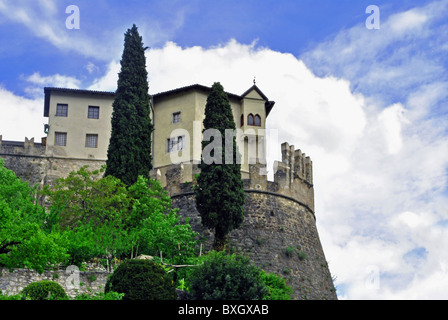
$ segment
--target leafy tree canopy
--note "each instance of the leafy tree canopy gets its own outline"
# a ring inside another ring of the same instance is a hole
[[[69,258],[65,248],[60,245],[61,239],[60,235],[56,234],[48,234],[44,229],[47,218],[45,211],[36,201],[36,189],[31,187],[26,183],[20,180],[12,171],[5,168],[3,159],[0,159],[0,265],[8,268],[25,267],[31,268],[41,272],[46,268],[53,266],[66,261]]]

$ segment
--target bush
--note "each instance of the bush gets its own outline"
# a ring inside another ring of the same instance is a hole
[[[0,301],[13,300],[23,300],[22,297],[23,296],[19,294],[15,295],[11,295],[3,294],[0,290]]]
[[[261,300],[264,296],[268,294],[268,290],[264,284],[260,274],[260,269],[252,265],[248,258],[236,255],[229,255],[224,252],[210,252],[206,257],[203,264],[193,270],[190,276],[190,298],[194,300]]]
[[[42,281],[33,282],[23,289],[22,294],[24,297],[33,300],[63,300],[68,299],[65,291],[60,284],[49,280],[44,280]]]
[[[85,293],[75,296],[74,300],[122,300],[124,294],[111,291],[110,291],[106,293],[101,293],[89,294]]]
[[[127,260],[120,265],[118,267],[107,281],[105,289],[105,293],[112,291],[119,293],[124,293],[123,300],[176,300],[176,292],[171,278],[162,267],[149,260]]]
[[[272,273],[266,273],[265,271],[261,271],[261,276],[264,282],[268,289],[268,293],[262,298],[265,300],[291,300],[291,296],[293,291],[291,287],[286,285],[286,280],[280,276]]]

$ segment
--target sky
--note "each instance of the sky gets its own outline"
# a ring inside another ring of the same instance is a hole
[[[146,0],[122,1],[0,0],[0,133],[4,140],[22,141],[27,137],[43,138],[43,87],[48,86],[115,91],[125,31],[136,24],[145,44],[151,94],[197,83],[208,86],[219,80],[227,92],[241,94],[251,87],[255,77],[257,85],[269,99],[277,102],[267,121],[267,128],[278,130],[279,143],[287,142],[311,157],[313,163],[317,228],[340,300],[407,300],[448,299],[448,118],[448,0],[400,0],[390,1],[330,0],[278,1],[228,0]],[[281,159],[279,146],[270,145],[270,158]],[[73,4],[79,10],[79,20],[75,11],[66,9]],[[375,11],[365,11],[369,5],[376,5]]]

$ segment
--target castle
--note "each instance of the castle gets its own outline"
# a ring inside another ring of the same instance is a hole
[[[242,157],[241,170],[246,196],[244,225],[229,234],[229,247],[234,251],[248,255],[253,262],[267,271],[282,275],[294,289],[294,299],[338,299],[317,231],[314,204],[312,161],[305,154],[286,143],[281,146],[282,160],[274,162],[274,181],[268,181],[267,177],[265,141],[266,121],[275,104],[267,98],[255,84],[241,95],[227,93],[237,128],[242,132],[237,141]],[[44,128],[46,135],[39,143],[25,137],[25,142],[4,141],[0,138],[0,157],[4,159],[5,165],[19,176],[33,184],[50,184],[59,177],[63,177],[85,165],[95,170],[106,163],[108,143],[110,138],[112,109],[115,93],[107,92],[60,88],[45,88],[44,116],[49,118]],[[199,171],[198,164],[201,158],[200,142],[206,101],[210,88],[197,84],[152,95],[151,116],[154,125],[153,140],[153,167],[151,177],[160,181],[169,193],[182,218],[190,218],[192,227],[207,239],[206,249],[210,249],[213,239],[211,232],[202,226],[199,214],[196,209],[192,184],[193,178]]]

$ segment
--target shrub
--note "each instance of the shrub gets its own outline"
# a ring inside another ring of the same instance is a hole
[[[22,300],[22,295],[19,294],[15,295],[11,295],[3,294],[0,290],[0,301],[7,300]]]
[[[63,300],[68,299],[65,291],[61,285],[55,282],[48,280],[43,280],[41,281],[34,282],[25,287],[22,291],[22,295],[26,298],[33,300]]]
[[[286,285],[286,280],[280,276],[272,273],[266,273],[265,271],[261,271],[261,276],[264,282],[268,289],[268,293],[262,298],[265,300],[291,300],[291,296],[293,291],[291,287]]]
[[[118,266],[118,267],[107,281],[105,289],[105,293],[112,291],[119,293],[124,293],[123,300],[176,300],[176,291],[171,278],[162,267],[149,260],[127,260]]]
[[[262,280],[259,269],[251,264],[248,258],[236,255],[229,255],[224,252],[210,252],[206,257],[203,264],[192,271],[190,275],[190,298],[194,300],[261,300],[268,293],[267,289]]]
[[[299,246],[297,246],[297,249],[292,246],[290,246],[286,248],[285,247],[284,252],[287,257],[291,257],[295,254],[297,254],[299,258],[299,260],[303,260],[306,259],[307,255],[306,256],[305,252],[301,251],[301,247]]]
[[[124,294],[115,292],[114,291],[110,291],[106,293],[102,293],[88,294],[86,293],[75,296],[74,300],[122,300]]]
[[[286,255],[286,256],[291,257],[292,257],[295,252],[295,250],[292,246],[288,246],[290,247],[287,247],[284,251]]]

